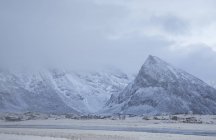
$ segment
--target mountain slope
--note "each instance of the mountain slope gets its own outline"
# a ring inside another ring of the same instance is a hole
[[[205,83],[199,79],[169,64],[158,58],[150,55],[142,67],[134,81],[130,84],[121,92],[117,95],[113,95],[108,102],[106,108],[104,112],[116,113],[131,114],[166,114],[185,113],[192,112],[198,114],[216,114],[216,90]]]
[[[208,81],[208,84],[216,89],[216,81]]]
[[[57,69],[45,70],[44,69],[39,71],[27,71],[23,72],[11,71],[0,71],[0,112],[7,112],[9,111],[14,112],[23,111],[42,112],[46,112],[63,113],[67,112],[74,113],[91,113],[96,112],[102,108],[113,93],[116,93],[120,91],[127,85],[130,80],[127,75],[123,73],[118,71],[104,72],[84,72],[62,71]]]

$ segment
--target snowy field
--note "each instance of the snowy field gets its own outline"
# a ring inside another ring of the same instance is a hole
[[[23,121],[11,122],[3,120],[0,121],[0,140],[159,140],[157,139],[166,140],[189,140],[187,139],[196,140],[216,140],[216,116],[210,115],[201,116],[199,115],[179,115],[177,116],[173,116],[141,117],[130,117],[123,120],[101,119],[81,120],[77,120],[61,118],[58,119],[50,118],[46,120],[27,120]],[[186,118],[194,118],[189,121],[185,122]]]
[[[40,130],[30,129],[11,129],[13,130],[6,129],[2,130],[1,128],[0,138],[3,140],[159,140],[157,139],[166,140],[189,140],[187,139],[196,140],[215,140],[215,137],[205,136],[182,135],[172,134],[163,134],[157,133],[157,134],[141,132],[130,132],[116,131],[110,132],[112,131],[90,130],[65,130],[47,129],[43,130],[39,129]]]

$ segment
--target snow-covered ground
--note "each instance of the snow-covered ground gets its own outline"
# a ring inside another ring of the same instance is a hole
[[[17,129],[9,130],[5,129],[10,132],[2,132],[2,129],[0,134],[0,138],[4,140],[159,140],[157,139],[164,140],[189,140],[187,139],[196,140],[215,140],[215,137],[205,136],[182,135],[170,134],[159,134],[161,133],[155,134],[151,133],[139,132],[122,132],[116,131],[110,132],[110,131],[80,130],[53,130],[46,129],[45,131],[40,129],[39,130],[29,129]]]
[[[68,140],[65,138],[60,138],[46,137],[38,136],[28,135],[24,135],[10,134],[0,134],[0,138],[4,140]]]
[[[0,122],[0,139],[7,140],[72,140],[159,140],[157,139],[166,140],[189,140],[187,139],[196,140],[216,140],[216,115],[175,115],[173,116],[156,116],[140,117],[127,117],[123,120],[102,119],[98,120],[93,119],[89,120],[58,119],[57,120],[53,118],[46,120],[34,120],[14,122],[9,122],[2,120]],[[189,123],[183,122],[186,118],[193,118],[198,121],[187,122]]]

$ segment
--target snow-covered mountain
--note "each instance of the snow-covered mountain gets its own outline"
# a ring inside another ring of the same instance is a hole
[[[0,70],[0,111],[8,112],[9,111],[18,111],[47,112],[62,113],[66,112],[75,113],[91,113],[96,112],[102,108],[109,99],[111,95],[116,93],[120,91],[128,84],[131,79],[125,74],[119,71],[114,70],[110,71],[92,72],[85,72],[63,71],[56,69],[43,70],[37,71],[25,71],[20,72],[16,71]]]
[[[133,77],[126,75],[126,74],[116,70],[95,72],[78,72],[55,69],[50,69],[18,71],[0,70],[0,112],[24,112],[28,111],[35,112],[72,113],[98,113],[98,111],[109,114],[117,113],[130,114],[160,114],[164,113],[169,114],[193,112],[199,114],[216,114],[216,90],[197,78],[179,69],[174,67],[160,59],[150,55],[142,67],[134,81],[132,82]]]
[[[150,55],[142,67],[134,81],[127,86],[123,91],[118,94],[113,94],[107,104],[106,108],[102,113],[111,113],[134,114],[166,114],[185,113],[192,112],[198,114],[216,114],[216,90],[201,80],[169,64],[158,58]]]

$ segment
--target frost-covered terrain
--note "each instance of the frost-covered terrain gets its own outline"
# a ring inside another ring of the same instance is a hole
[[[131,79],[125,74],[121,72],[116,70],[95,72],[82,72],[66,71],[62,71],[55,69],[51,69],[47,70],[44,69],[39,71],[16,71],[0,70],[0,112],[16,112],[20,111],[24,112],[28,111],[35,112],[46,112],[63,113],[67,112],[79,114],[80,113],[92,113],[97,111],[101,109],[105,104],[112,94],[114,94],[120,91],[128,84]]]
[[[69,140],[65,138],[57,138],[46,136],[36,136],[32,135],[20,134],[0,134],[0,138],[2,138],[4,140]]]
[[[107,108],[104,113],[108,112],[112,114],[114,113],[129,114],[135,114],[139,115],[144,114],[182,114],[186,113],[205,114],[216,114],[216,89],[210,86],[201,80],[165,62],[159,58],[150,55],[142,67],[134,81],[126,87],[123,91],[118,94],[113,94],[111,98],[107,104]]]
[[[123,120],[115,119],[101,119],[79,120],[60,118],[59,119],[49,118],[45,120],[31,120],[27,121],[11,122],[0,120],[0,138],[7,140],[30,140],[28,139],[37,140],[102,140],[156,140],[160,139],[165,140],[189,140],[187,139],[196,140],[215,140],[216,136],[216,115],[172,115],[170,116],[157,116],[127,117]],[[185,122],[185,120],[189,120]]]
[[[135,132],[121,132],[115,131],[111,132],[105,131],[84,131],[86,130],[78,131],[62,131],[50,129],[47,129],[45,134],[44,134],[43,130],[38,130],[35,132],[27,132],[30,130],[22,129],[15,129],[17,130],[13,130],[12,134],[5,133],[1,134],[0,132],[0,137],[4,140],[159,140],[157,139],[164,140],[211,140],[215,140],[215,137],[207,136],[197,136],[189,135],[169,134],[159,134]]]

